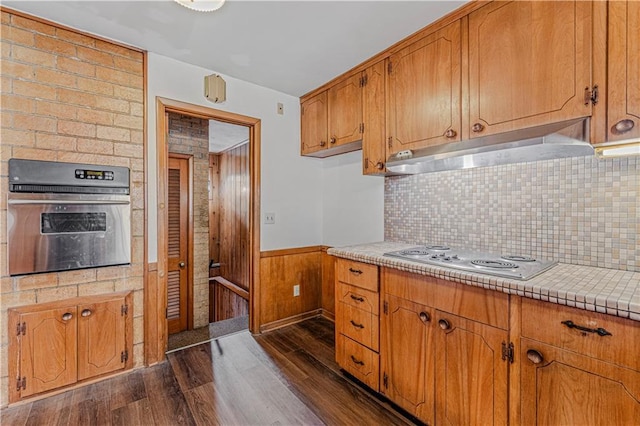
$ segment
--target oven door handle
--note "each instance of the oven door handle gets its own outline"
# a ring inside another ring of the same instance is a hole
[[[29,200],[15,199],[13,200],[8,200],[8,204],[18,205],[22,205],[49,204],[61,204],[84,205],[127,205],[131,202],[127,200]]]

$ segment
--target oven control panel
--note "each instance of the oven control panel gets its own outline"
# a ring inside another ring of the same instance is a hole
[[[76,179],[86,179],[109,180],[114,180],[114,171],[93,170],[81,169],[75,169],[75,175]]]

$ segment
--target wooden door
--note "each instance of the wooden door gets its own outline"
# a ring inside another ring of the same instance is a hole
[[[168,333],[171,334],[188,329],[189,290],[188,275],[188,220],[190,187],[189,182],[189,159],[174,157],[170,154],[168,172],[168,206],[167,210],[168,220],[167,307]]]
[[[20,373],[24,386],[20,394],[21,398],[74,383],[77,379],[77,309],[75,305],[66,307],[37,312],[20,314],[20,321],[24,326],[24,333],[20,338]]]
[[[363,174],[368,175],[382,174],[385,172],[386,154],[386,149],[385,136],[386,132],[385,121],[385,62],[381,61],[367,69],[364,73],[363,104],[362,102],[364,130],[362,146],[363,152]]]
[[[360,72],[354,75],[345,79],[328,89],[328,122],[329,148],[357,141],[362,139],[363,124],[362,115],[362,76]]]
[[[520,364],[521,382],[521,424],[554,425],[637,425],[640,418],[640,372],[622,367],[574,352],[568,351],[523,338],[521,342]]]
[[[381,366],[380,389],[383,394],[395,403],[428,424],[434,424],[434,401],[435,365],[433,333],[434,328],[431,321],[434,316],[434,310],[430,308],[385,293],[384,298],[385,306],[381,321],[381,336],[380,358]]]
[[[302,103],[301,108],[301,151],[302,155],[308,155],[326,149],[328,145],[327,130],[327,92],[325,91]]]
[[[96,376],[125,368],[127,358],[133,354],[128,354],[125,336],[126,324],[129,309],[124,298],[120,298],[108,301],[82,305],[78,305],[78,380]]]
[[[502,359],[502,342],[508,342],[508,333],[503,330],[449,314],[437,310],[435,321],[438,325],[435,337],[436,343],[436,423],[440,425],[507,425],[508,361]]]
[[[640,137],[640,1],[612,1],[608,3],[609,11],[608,64],[608,141],[622,140]]]
[[[585,88],[591,89],[591,47],[592,5],[590,1],[494,1],[469,15],[469,132],[471,138],[592,115],[591,101],[585,104]]]
[[[388,62],[387,97],[386,109],[387,113],[387,131],[388,155],[405,150],[423,148],[460,140],[461,112],[461,62],[460,21],[456,21],[444,28],[420,40],[390,57]]]

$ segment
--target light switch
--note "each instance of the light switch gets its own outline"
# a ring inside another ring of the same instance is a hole
[[[275,224],[275,213],[265,213],[264,224]]]

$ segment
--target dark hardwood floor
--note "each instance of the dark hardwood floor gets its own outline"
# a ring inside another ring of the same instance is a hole
[[[2,425],[248,425],[377,425],[381,424],[398,425],[411,423],[386,404],[344,377],[334,360],[334,330],[331,322],[320,317],[254,337],[247,332],[222,337],[214,341],[169,354],[167,362],[27,404],[4,409],[1,415]]]

